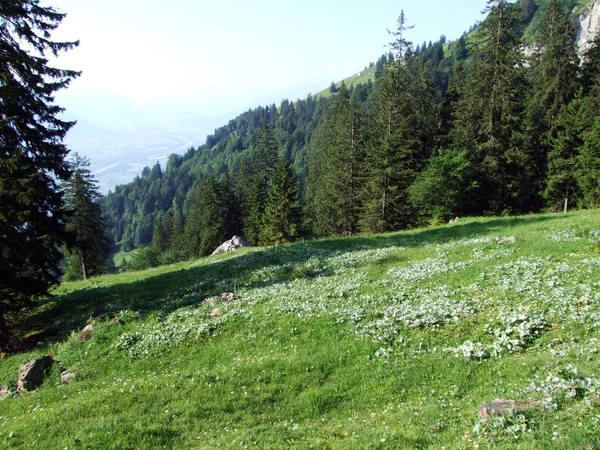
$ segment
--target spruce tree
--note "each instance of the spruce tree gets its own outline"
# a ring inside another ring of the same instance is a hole
[[[523,181],[527,158],[523,145],[522,118],[524,107],[524,96],[527,86],[524,74],[520,32],[523,14],[519,5],[500,0],[489,0],[488,6],[489,15],[479,28],[481,42],[473,69],[466,78],[462,96],[457,106],[456,117],[452,133],[455,148],[464,150],[473,170],[473,175],[479,186],[474,204],[466,211],[471,214],[513,212],[525,210],[529,207],[523,200]]]
[[[86,280],[88,276],[99,275],[105,273],[110,247],[106,233],[106,224],[100,203],[100,195],[94,178],[89,170],[90,160],[75,153],[71,162],[72,175],[63,185],[65,200],[66,231],[71,235],[67,253],[67,270],[65,276],[67,280],[81,279]]]
[[[267,124],[263,123],[257,134],[254,157],[252,165],[252,171],[253,175],[248,187],[248,191],[245,195],[245,207],[243,223],[245,237],[251,241],[254,245],[260,245],[260,230],[262,223],[264,211],[270,179],[278,160],[279,147],[273,133]]]
[[[578,182],[578,186],[581,192],[582,206],[586,208],[596,208],[600,207],[600,118],[596,117],[592,129],[584,135],[584,144],[580,151],[578,158],[578,168],[576,172],[576,178]]]
[[[298,184],[290,167],[284,159],[280,160],[271,179],[263,219],[261,231],[261,242],[265,245],[274,245],[291,242],[295,240],[299,237],[299,228],[301,219],[300,210],[298,203]]]
[[[191,196],[189,213],[185,225],[186,249],[189,256],[195,257],[208,255],[222,243],[225,237],[225,209],[222,196],[221,187],[212,174],[208,178],[199,180],[198,184]]]
[[[367,140],[364,170],[365,180],[363,192],[363,205],[359,221],[361,229],[368,232],[381,232],[408,227],[414,224],[416,220],[415,211],[408,200],[407,190],[424,164],[434,143],[436,126],[434,91],[427,66],[421,55],[416,56],[411,54],[411,45],[402,35],[407,29],[403,12],[398,19],[398,30],[394,34],[395,40],[391,45],[396,52],[395,60],[377,82],[375,88],[369,133]]]
[[[542,17],[540,28],[535,40],[536,50],[530,60],[530,72],[531,95],[527,103],[526,116],[528,143],[528,179],[530,203],[535,210],[541,207],[541,193],[545,189],[547,180],[548,159],[553,143],[558,136],[559,130],[558,126],[560,117],[574,96],[577,89],[578,61],[575,43],[575,31],[567,12],[558,0],[551,0]]]
[[[75,124],[59,119],[61,108],[54,103],[55,92],[66,87],[79,73],[72,71],[53,68],[48,65],[47,54],[57,55],[72,48],[78,42],[53,42],[50,35],[65,17],[52,8],[40,6],[38,0],[3,0],[0,4],[0,129],[0,347],[6,348],[11,338],[5,320],[6,314],[17,311],[29,304],[33,296],[45,294],[51,286],[59,281],[62,255],[57,244],[65,239],[62,196],[58,184],[68,178],[69,172],[65,159],[68,151],[62,142],[67,132]]]
[[[360,113],[356,98],[351,96],[343,82],[339,91],[325,119],[316,132],[311,147],[307,185],[307,209],[313,234],[317,236],[342,235],[351,235],[356,232],[358,212],[359,184],[359,166],[362,158],[361,125]]]

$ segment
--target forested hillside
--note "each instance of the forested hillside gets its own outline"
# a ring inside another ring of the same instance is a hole
[[[351,235],[357,232],[377,232],[403,229],[460,215],[522,213],[569,207],[598,206],[598,107],[600,60],[598,41],[579,61],[573,17],[589,2],[521,0],[515,4],[496,0],[488,2],[487,19],[452,43],[443,36],[435,43],[412,44],[406,40],[406,18],[401,15],[388,52],[369,66],[375,68],[374,82],[350,86],[332,84],[327,95],[251,109],[213,132],[204,145],[181,156],[171,155],[164,170],[158,165],[146,169],[132,183],[118,187],[105,198],[104,205],[113,241],[125,251],[152,244],[155,259],[160,254],[165,262],[208,253],[221,240],[242,233],[256,244],[271,244],[305,236]],[[283,217],[294,217],[295,237],[274,237],[267,232]],[[278,178],[287,185],[286,192],[273,184],[275,169],[281,162],[289,164],[288,179]],[[290,208],[301,209],[302,214],[284,214],[274,206],[285,197]]]

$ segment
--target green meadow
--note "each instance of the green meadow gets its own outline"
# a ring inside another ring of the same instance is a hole
[[[100,277],[86,282],[64,283],[13,326],[27,350],[0,359],[0,383],[16,392],[18,366],[35,357],[50,353],[58,362],[40,389],[0,400],[0,444],[1,448],[62,449],[169,449],[240,448],[287,449],[510,448],[531,449],[598,448],[600,444],[600,210],[575,213],[462,219],[456,224],[389,234],[310,241],[272,248],[251,249],[150,270]],[[486,417],[478,415],[480,404],[497,399],[512,400],[533,406]],[[61,370],[76,371],[76,377],[64,386],[60,381]],[[79,333],[86,324],[93,324],[92,338],[83,340]],[[234,301],[205,299],[228,292],[235,294]]]

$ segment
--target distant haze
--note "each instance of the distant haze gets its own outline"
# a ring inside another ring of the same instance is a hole
[[[104,191],[118,183],[130,181],[143,166],[153,164],[167,154],[201,144],[205,136],[243,110],[288,98],[292,100],[321,90],[330,84],[359,71],[386,51],[385,44],[390,40],[386,29],[395,29],[397,15],[404,8],[409,24],[416,25],[406,36],[417,44],[438,38],[443,34],[454,40],[482,17],[480,12],[485,6],[485,0],[462,0],[458,2],[435,0],[417,2],[382,0],[373,3],[351,0],[345,2],[314,0],[276,2],[271,0],[213,2],[202,0],[180,0],[173,2],[150,0],[106,0],[102,2],[75,0],[50,0],[41,2],[69,14],[52,38],[63,40],[81,40],[81,46],[57,59],[56,65],[84,71],[68,90],[57,95],[57,102],[67,109],[67,117],[79,120],[79,124],[66,139],[69,147],[90,156]]]

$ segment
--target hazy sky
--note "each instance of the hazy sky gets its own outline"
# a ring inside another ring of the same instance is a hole
[[[410,24],[416,25],[406,36],[416,43],[437,39],[442,34],[453,40],[482,17],[480,12],[485,6],[485,0],[371,0],[330,1],[326,0],[159,0],[42,0],[44,4],[69,14],[53,38],[82,41],[80,47],[60,57],[58,65],[83,71],[83,76],[69,88],[69,97],[121,97],[137,105],[152,104],[181,105],[208,116],[280,100],[284,97],[296,98],[327,87],[332,80],[337,81],[358,71],[386,51],[387,29],[394,29],[399,12],[403,9]]]

